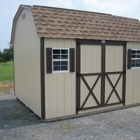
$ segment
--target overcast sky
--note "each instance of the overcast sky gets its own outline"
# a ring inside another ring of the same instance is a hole
[[[20,4],[29,5],[39,5],[56,7],[73,9],[89,11],[104,13],[121,16],[139,19],[140,21],[140,0],[0,0],[0,39],[1,37],[0,45],[0,49],[2,52],[4,48],[8,48],[8,42],[10,42],[12,26],[13,19],[16,12],[20,5]]]

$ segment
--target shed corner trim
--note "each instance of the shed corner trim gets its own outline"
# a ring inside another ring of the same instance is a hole
[[[45,79],[44,75],[45,77],[44,63],[44,38],[40,38],[40,66],[41,80],[41,119],[44,120],[45,120]]]

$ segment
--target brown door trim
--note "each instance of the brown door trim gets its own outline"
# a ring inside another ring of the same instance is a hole
[[[81,76],[81,78],[89,91],[89,92],[81,107],[81,110],[83,108],[88,99],[91,94],[93,98],[94,99],[98,106],[100,106],[100,104],[98,100],[94,94],[93,90],[95,87],[97,83],[100,78],[100,76],[99,74],[95,82],[91,88],[90,87],[83,76]]]
[[[114,86],[108,75],[107,73],[106,76],[106,77],[109,83],[112,88],[112,90],[107,99],[105,102],[105,104],[107,104],[110,98],[113,93],[113,91],[116,95],[119,101],[122,102],[121,98],[119,96],[118,92],[116,91],[116,87],[118,83],[119,82],[121,77],[122,77],[122,73],[121,72],[115,84]]]
[[[125,105],[125,96],[126,92],[125,94],[126,86],[126,44],[124,44],[123,47],[123,72],[124,70],[123,79],[123,83],[122,88],[123,86],[122,93],[123,93],[122,96],[122,100],[124,103]]]
[[[80,39],[76,40],[76,112],[78,113],[79,110],[83,110],[88,109],[95,108],[103,106],[113,105],[123,103],[125,103],[125,92],[126,74],[126,42],[122,41],[103,41],[103,44],[101,40],[96,40],[98,41],[92,40],[78,40]],[[89,107],[85,108],[81,108],[80,105],[80,77],[85,76],[96,75],[100,73],[90,73],[80,74],[80,51],[81,45],[101,45],[101,74],[101,105],[97,106]],[[122,99],[121,101],[117,103],[105,104],[105,78],[107,74],[116,74],[118,73],[122,73],[123,78]],[[105,72],[105,57],[106,45],[112,45],[117,47],[122,46],[123,46],[123,71],[117,72],[119,71],[113,72]]]
[[[45,75],[44,64],[45,66],[44,59],[44,38],[40,38],[40,65],[41,79],[41,119],[44,120],[45,120]]]
[[[101,44],[101,106],[103,106],[105,101],[105,97],[104,93],[105,89],[105,75],[104,77],[105,69],[105,44]]]
[[[80,74],[80,53],[81,55],[80,47],[80,43],[79,45],[77,41],[76,50],[76,113],[78,113],[78,109],[80,108],[80,77],[77,75]]]
[[[117,46],[122,45],[122,46],[126,45],[126,42],[124,41],[107,41],[106,39],[106,41],[102,43],[102,40],[82,40],[78,39],[76,40],[77,44],[83,45],[81,44],[86,45],[106,45],[104,46],[109,45]]]

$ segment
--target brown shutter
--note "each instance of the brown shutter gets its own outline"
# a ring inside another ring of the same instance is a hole
[[[128,69],[131,69],[131,49],[128,49]]]
[[[46,55],[47,60],[46,63],[47,61],[46,67],[47,73],[52,73],[52,48],[46,48],[46,53],[47,57]]]
[[[75,49],[74,48],[70,48],[70,72],[74,72],[75,70]]]

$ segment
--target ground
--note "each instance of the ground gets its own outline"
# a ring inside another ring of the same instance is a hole
[[[39,118],[19,101],[11,94],[3,94],[5,93],[1,94],[0,95],[0,140],[56,140],[140,140],[140,106],[119,110],[103,113],[91,115],[83,117],[79,117],[74,119],[69,119],[60,121],[56,121],[47,123],[42,123]]]
[[[56,121],[47,123],[42,123],[40,119],[35,114],[19,101],[18,101],[14,95],[13,82],[13,62],[11,61],[4,64],[0,64],[0,140],[140,140],[140,106],[119,110],[103,113],[91,115],[83,117],[79,117],[74,119],[69,119],[60,121]]]

